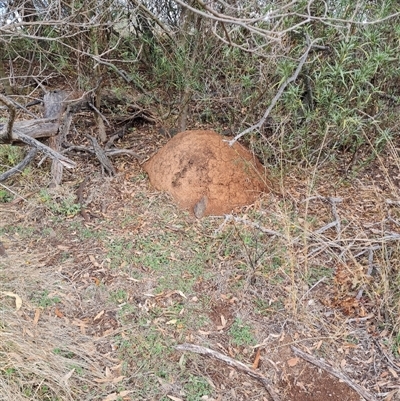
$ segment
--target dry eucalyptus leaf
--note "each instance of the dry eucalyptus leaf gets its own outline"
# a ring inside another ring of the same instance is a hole
[[[180,398],[169,395],[166,396],[169,398],[173,401],[184,401]]]
[[[1,292],[1,294],[11,297],[15,298],[15,302],[16,310],[19,310],[22,306],[22,299],[17,294],[10,292]]]
[[[287,361],[287,363],[289,367],[293,367],[296,366],[299,361],[299,358],[295,357],[290,359]]]
[[[101,401],[114,401],[118,399],[119,395],[116,393],[112,393],[110,394],[105,398]]]

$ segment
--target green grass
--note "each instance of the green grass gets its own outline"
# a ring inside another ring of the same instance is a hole
[[[23,148],[19,147],[20,146],[6,145],[0,145],[0,173],[6,171],[22,160],[23,154]]]
[[[250,325],[244,323],[241,319],[237,318],[234,322],[230,328],[228,332],[229,336],[230,336],[231,342],[234,346],[251,346],[257,344]]]
[[[67,217],[72,217],[80,213],[81,209],[81,205],[76,202],[76,197],[74,194],[70,194],[60,199],[55,196],[51,194],[45,189],[41,189],[39,194],[39,198],[40,202],[55,214]]]
[[[39,307],[46,308],[61,303],[61,299],[57,296],[51,297],[48,290],[42,290],[44,291],[34,292],[31,297],[32,301],[36,303]]]
[[[127,292],[125,290],[121,289],[117,290],[110,293],[109,298],[113,303],[120,304],[126,301],[128,296]]]
[[[75,355],[74,353],[70,351],[66,351],[60,348],[54,348],[52,352],[57,355],[60,355],[68,359],[71,359],[75,357]]]
[[[212,388],[205,378],[198,376],[193,375],[189,375],[184,386],[184,390],[187,401],[200,401],[205,399],[204,397],[212,394]]]
[[[0,203],[7,203],[13,200],[13,196],[10,192],[5,189],[0,189]]]
[[[37,228],[31,226],[25,225],[21,224],[23,225],[6,225],[2,227],[0,227],[0,235],[5,234],[15,235],[16,234],[20,237],[25,239],[30,238],[37,232]]]

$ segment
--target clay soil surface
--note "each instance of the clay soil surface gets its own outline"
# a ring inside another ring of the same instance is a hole
[[[271,401],[272,397],[263,382],[227,362],[204,355],[175,350],[176,345],[186,343],[200,345],[242,363],[267,380],[281,401],[356,401],[364,399],[348,385],[352,383],[377,399],[390,401],[399,400],[400,359],[394,319],[386,305],[399,261],[396,222],[400,213],[398,203],[386,203],[398,195],[391,178],[378,165],[353,182],[342,185],[341,178],[331,171],[318,171],[320,179],[310,185],[311,172],[292,172],[286,176],[279,194],[266,193],[228,217],[209,216],[198,219],[178,207],[170,196],[155,189],[138,162],[126,156],[113,159],[118,172],[115,177],[103,177],[92,158],[75,158],[80,167],[73,173],[67,173],[63,187],[48,189],[49,167],[46,163],[6,183],[17,195],[0,205],[0,271],[1,293],[0,370],[0,400],[161,400],[165,401],[236,400]],[[126,136],[124,146],[146,154],[165,143],[167,139],[143,127]],[[329,371],[293,354],[293,346],[345,376],[348,382],[338,379]],[[339,239],[337,226],[330,224],[339,217],[341,222]],[[84,214],[77,201],[78,189],[81,195]]]
[[[271,190],[271,177],[254,155],[237,142],[232,147],[227,143],[228,139],[218,134],[214,131],[200,130],[193,130],[180,133],[168,141],[149,161],[144,164],[144,169],[148,173],[151,184],[157,189],[169,193],[179,206],[190,211],[199,217],[229,213],[235,208],[251,204],[263,193],[268,194]],[[202,206],[202,210],[197,211]]]

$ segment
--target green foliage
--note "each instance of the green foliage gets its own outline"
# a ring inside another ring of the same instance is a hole
[[[318,282],[320,280],[324,278],[328,278],[328,279],[332,278],[333,274],[334,273],[332,269],[322,266],[312,266],[310,267],[309,267],[305,278],[308,284],[311,286]]]
[[[23,154],[23,148],[17,146],[7,145],[0,145],[0,172],[5,171],[6,171],[15,165],[22,160]]]
[[[16,372],[16,369],[14,368],[5,368],[4,371],[4,373],[9,380]]]
[[[124,337],[116,338],[118,346],[118,352],[120,357],[124,362],[122,369],[123,374],[128,373],[133,368],[139,364],[144,371],[157,369],[160,372],[171,372],[173,365],[169,365],[169,357],[172,351],[170,350],[171,340],[168,336],[166,336],[148,321],[139,321],[135,329],[125,334]],[[149,393],[155,391],[157,379],[146,375],[142,378],[139,378],[143,386],[150,384]]]
[[[212,389],[210,385],[205,378],[197,376],[190,375],[187,381],[184,385],[184,389],[186,396],[186,401],[200,401],[204,399],[204,397],[212,394]]]
[[[110,293],[109,297],[111,301],[117,304],[119,304],[127,300],[127,294],[125,290],[120,289]]]
[[[10,192],[5,189],[0,189],[0,203],[6,203],[12,201],[13,197],[10,193]]]
[[[68,359],[71,359],[75,357],[76,356],[73,352],[64,350],[60,348],[54,348],[53,351],[54,354],[63,356],[64,357]]]
[[[80,213],[81,208],[80,204],[76,203],[76,196],[72,194],[69,195],[64,198],[59,198],[54,196],[44,189],[42,189],[39,194],[39,198],[42,203],[47,206],[50,210],[56,214],[61,215],[67,217],[71,217],[76,215]]]
[[[60,298],[56,296],[55,297],[51,297],[48,290],[44,290],[39,292],[35,292],[32,296],[32,300],[40,307],[45,308],[52,306],[61,302]]]
[[[287,126],[286,139],[282,144],[285,153],[291,158],[305,158],[311,162],[319,154],[316,150],[322,148],[322,154],[329,154],[334,157],[340,156],[342,152],[355,152],[365,145],[369,148],[368,153],[373,156],[382,151],[387,143],[393,140],[396,116],[389,100],[393,96],[399,100],[399,94],[391,83],[399,80],[398,57],[400,46],[392,27],[394,20],[380,24],[362,25],[354,25],[350,31],[338,25],[336,29],[329,25],[315,24],[304,26],[304,30],[313,38],[321,38],[327,47],[325,51],[314,51],[303,71],[303,75],[288,88],[282,99],[284,108],[279,113],[289,112],[292,116],[291,126]],[[393,11],[385,1],[385,7],[371,5],[360,10],[359,19],[373,19],[384,13],[388,14]],[[293,72],[297,62],[283,59],[277,63],[277,78],[273,81],[284,82]],[[293,35],[291,55],[296,59],[304,50],[304,37],[300,35]],[[352,6],[336,7],[327,10],[339,18],[350,18]],[[309,109],[305,103],[304,94],[307,89],[305,82],[305,76],[308,76],[312,92],[313,108]],[[298,151],[292,152],[293,147]]]
[[[32,385],[28,383],[29,384],[24,384],[22,391],[23,395],[28,398],[31,399],[35,399],[45,401],[61,401],[61,400],[53,391],[49,386],[43,383],[37,386]]]
[[[252,328],[248,325],[243,322],[240,318],[236,318],[228,332],[231,338],[232,344],[236,346],[250,346],[256,343],[255,339],[252,333]]]

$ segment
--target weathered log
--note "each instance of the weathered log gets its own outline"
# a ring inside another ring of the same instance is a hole
[[[62,91],[47,92],[44,97],[44,110],[43,114],[44,118],[56,117],[60,117],[65,108],[65,104],[64,102],[68,95],[66,92]],[[51,169],[52,181],[52,185],[58,185],[61,183],[63,174],[63,165],[61,161],[53,158],[52,163]],[[66,134],[63,130],[57,129],[57,135],[49,137],[49,147],[60,153],[62,142]]]
[[[18,135],[20,133],[27,135],[33,138],[46,138],[55,135],[57,132],[59,125],[56,118],[50,119],[25,120],[14,122],[11,137],[11,141],[8,135],[4,130],[5,124],[0,124],[0,144],[7,144],[20,141]]]
[[[9,111],[9,118],[6,124],[0,125],[0,144],[12,144],[16,142],[21,142],[26,144],[41,151],[57,162],[59,166],[64,166],[68,168],[72,168],[76,165],[73,161],[35,139],[35,137],[51,137],[57,134],[60,124],[59,120],[65,108],[65,103],[68,93],[64,91],[53,91],[47,93],[44,97],[44,119],[36,120],[31,120],[14,123],[15,117],[15,107],[9,99],[0,94],[0,101],[8,107]],[[2,175],[8,177],[20,171],[20,169],[14,168],[7,172]],[[26,166],[33,157],[28,157],[23,165]],[[29,155],[32,156],[33,152],[29,152]]]
[[[7,98],[1,95],[0,96],[0,101],[6,105],[11,113],[7,124],[0,124],[0,144],[9,144],[20,141],[19,134],[24,134],[34,138],[43,138],[56,135],[59,127],[59,120],[65,107],[64,101],[68,98],[68,93],[64,91],[53,91],[45,94],[44,99],[44,118],[35,120],[26,120],[14,122],[15,108],[14,104]],[[10,130],[10,124],[11,123],[12,127]]]

